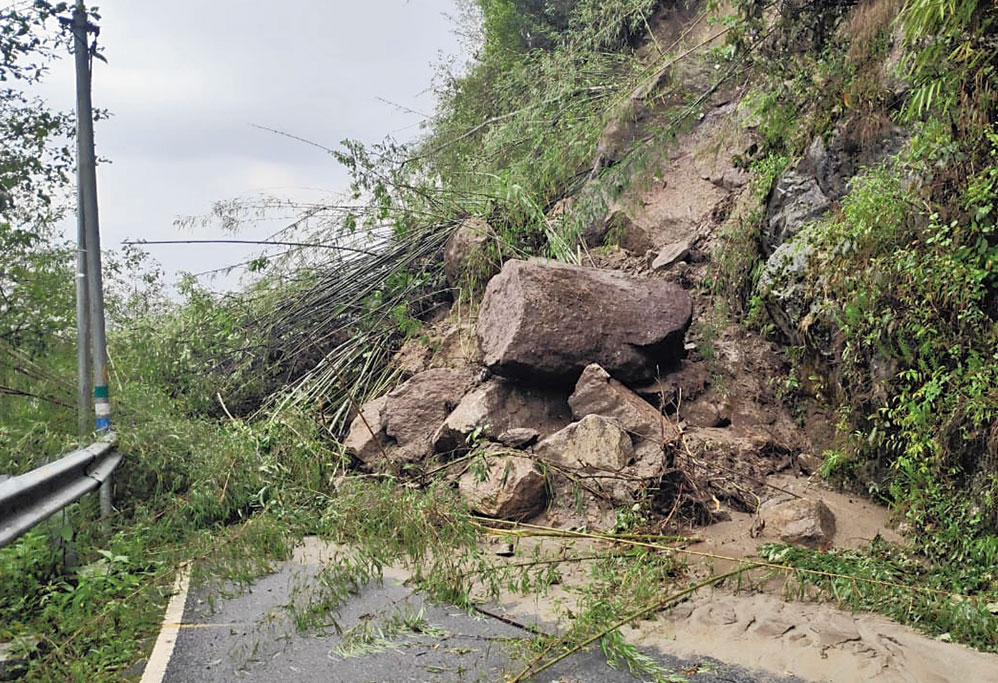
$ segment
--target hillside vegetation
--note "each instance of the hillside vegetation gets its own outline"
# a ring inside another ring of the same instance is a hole
[[[720,395],[726,371],[716,351],[724,334],[745,334],[745,349],[776,348],[783,372],[766,386],[820,459],[820,477],[889,506],[907,541],[893,546],[878,538],[863,552],[766,545],[763,556],[820,595],[998,653],[998,294],[998,9],[983,0],[925,0],[670,2],[655,0],[474,0],[466,8],[479,45],[465,71],[439,75],[437,112],[418,142],[366,146],[348,140],[332,155],[353,174],[352,197],[341,205],[306,208],[284,236],[334,247],[251,262],[252,285],[218,296],[189,277],[180,282],[181,303],[168,300],[158,271],[138,252],[108,255],[111,389],[123,461],[115,478],[114,519],[96,526],[92,500],[70,512],[81,564],[100,563],[101,570],[75,573],[48,538],[71,532],[45,525],[0,552],[0,638],[41,637],[25,675],[36,680],[113,679],[147,651],[177,564],[192,560],[203,579],[248,581],[313,532],[353,548],[327,567],[323,592],[297,621],[308,628],[388,564],[403,564],[434,598],[469,606],[479,591],[541,591],[557,581],[555,563],[507,567],[477,543],[487,531],[441,472],[446,460],[362,474],[343,441],[361,406],[409,378],[401,348],[441,353],[440,321],[462,331],[477,314],[486,284],[510,260],[539,256],[574,264],[644,269],[645,250],[630,246],[636,206],[664,183],[682,144],[713,120],[715,153],[747,179],[732,186],[716,228],[698,242],[688,275],[675,278],[695,300],[690,357],[705,364]],[[76,444],[73,247],[59,242],[54,223],[68,208],[67,118],[19,95],[0,96],[3,138],[19,141],[0,154],[0,472],[21,473]],[[576,619],[562,639],[537,642],[535,664],[597,637],[611,661],[647,677],[666,677],[624,640],[616,622],[661,598],[683,570],[676,556],[630,546],[598,558]],[[6,74],[31,84],[60,42],[52,19],[61,9],[40,2],[0,13]],[[682,506],[685,480],[666,505],[650,496],[616,512],[613,533],[663,538],[709,516],[704,506]],[[444,274],[443,247],[470,217],[489,230],[454,282]],[[254,207],[220,202],[212,218],[237,223]],[[677,424],[684,407],[661,405]]]

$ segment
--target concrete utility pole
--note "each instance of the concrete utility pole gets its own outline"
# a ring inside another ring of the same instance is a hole
[[[89,306],[86,254],[86,231],[83,210],[82,197],[78,197],[78,240],[76,286],[77,346],[78,378],[77,406],[78,410],[78,432],[82,441],[92,432],[92,391]],[[82,186],[79,169],[77,168],[78,188]],[[78,138],[78,158],[83,157],[79,152],[80,138]]]
[[[73,31],[77,86],[77,99],[79,204],[82,208],[85,242],[81,242],[80,249],[85,252],[85,276],[89,313],[94,405],[96,416],[96,431],[100,435],[110,432],[110,406],[109,402],[105,320],[98,213],[91,88],[91,56],[88,44],[88,32],[98,33],[99,29],[87,21],[87,13],[83,2],[79,2],[74,9],[71,26]],[[100,506],[102,518],[111,515],[111,476],[102,483],[100,490]]]

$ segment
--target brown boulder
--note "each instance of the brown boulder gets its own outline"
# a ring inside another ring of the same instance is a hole
[[[692,317],[692,302],[685,291],[671,283],[538,259],[529,261],[510,260],[488,284],[480,309],[477,330],[485,364],[498,374],[536,381],[546,379],[573,383],[589,363],[598,363],[625,383],[648,381],[657,371],[674,365],[682,358],[684,336]]]
[[[836,527],[834,514],[823,501],[807,499],[769,500],[760,507],[759,513],[764,524],[763,530],[766,535],[775,536],[785,543],[823,549],[831,544]]]
[[[513,520],[521,520],[532,516],[542,511],[546,503],[546,477],[538,470],[534,461],[528,457],[507,455],[489,459],[489,470],[485,479],[480,482],[474,472],[469,470],[460,479],[458,485],[459,492],[473,510],[488,516]]]
[[[360,413],[352,422],[348,433],[343,443],[347,453],[356,458],[365,465],[369,466],[376,461],[383,458],[384,450],[389,441],[382,416],[382,411],[388,399],[386,395],[365,403],[361,408]]]
[[[551,434],[571,422],[571,414],[564,393],[522,387],[501,378],[493,378],[466,394],[439,428],[433,438],[435,452],[441,453],[465,451],[469,448],[468,437],[477,431],[480,438],[492,440],[510,428],[530,428],[543,435]]]
[[[432,438],[437,429],[459,402],[474,380],[475,372],[468,368],[455,369],[431,369],[417,374],[389,394],[382,410],[387,435],[395,439],[397,446],[393,450],[393,457],[406,461],[416,461],[432,452]]]
[[[444,253],[444,271],[448,284],[453,287],[461,285],[468,276],[481,275],[481,282],[491,275],[486,248],[491,232],[490,226],[479,217],[470,217],[462,222],[460,226],[453,232],[445,244]],[[475,274],[476,268],[482,271]]]
[[[647,439],[663,443],[670,442],[678,436],[677,428],[670,422],[654,407],[615,379],[598,364],[590,364],[585,370],[576,385],[574,393],[570,396],[569,401],[573,415],[577,420],[589,415],[598,415],[614,419],[635,439]]]
[[[634,454],[631,438],[614,420],[595,415],[588,415],[581,420],[570,425],[540,442],[536,447],[535,452],[538,457],[569,467],[582,467],[588,469],[617,472],[628,465]]]

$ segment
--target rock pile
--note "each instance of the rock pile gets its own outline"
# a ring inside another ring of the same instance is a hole
[[[487,284],[474,330],[479,352],[465,357],[482,359],[454,367],[413,366],[411,376],[394,390],[361,406],[345,440],[346,449],[366,471],[400,473],[440,471],[479,514],[518,521],[545,513],[550,524],[573,520],[594,526],[611,522],[614,509],[658,497],[668,509],[675,503],[693,519],[712,520],[719,496],[737,510],[753,509],[743,484],[721,477],[690,453],[691,444],[729,474],[742,474],[757,482],[779,458],[780,424],[750,397],[764,390],[756,387],[734,402],[706,389],[706,371],[685,361],[687,331],[692,319],[692,300],[680,286],[660,279],[534,259],[509,261]],[[835,532],[826,510],[784,506],[765,513],[769,530],[785,540],[820,546]],[[584,520],[571,511],[581,494],[590,507]],[[778,457],[741,455],[745,447],[757,454],[773,448]],[[460,282],[460,265],[448,277]],[[680,421],[692,426],[693,432],[681,432]],[[710,491],[700,489],[696,481],[709,482]],[[760,367],[748,374],[769,374]],[[731,355],[741,351],[733,342]]]
[[[692,301],[683,289],[663,281],[541,260],[511,260],[488,284],[477,322],[477,336],[485,367],[441,368],[419,371],[393,391],[362,406],[345,440],[346,450],[368,471],[394,471],[435,458],[445,463],[484,457],[488,469],[467,466],[455,479],[460,492],[479,513],[520,520],[545,510],[550,471],[582,475],[606,500],[627,499],[658,466],[663,446],[676,440],[679,430],[656,408],[627,387],[673,370],[684,355],[684,336],[692,317]],[[459,280],[459,270],[447,276]]]

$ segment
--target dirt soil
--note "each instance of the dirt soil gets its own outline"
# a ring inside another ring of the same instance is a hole
[[[811,681],[949,682],[973,683],[997,680],[998,656],[931,638],[874,613],[849,613],[828,602],[788,600],[782,578],[759,574],[738,587],[726,585],[714,590],[706,589],[657,617],[623,628],[625,637],[636,645],[678,657],[709,657],[778,675],[792,675]],[[821,498],[833,511],[839,521],[833,544],[842,548],[861,548],[878,535],[891,542],[904,542],[889,526],[888,511],[860,497],[833,491],[802,476],[769,476],[767,483],[798,495]],[[697,554],[676,554],[690,565],[688,579],[726,570],[739,560],[752,557],[760,544],[774,541],[764,533],[758,538],[751,538],[756,515],[734,512],[731,520],[690,530],[703,540],[682,547]],[[565,565],[561,582],[545,595],[528,597],[508,596],[504,603],[507,616],[518,620],[565,624],[565,615],[574,609],[578,590],[588,581],[585,565]],[[546,553],[585,554],[606,546],[598,542],[548,539],[541,542]],[[522,541],[520,549],[530,554],[538,542]]]

